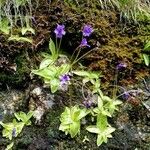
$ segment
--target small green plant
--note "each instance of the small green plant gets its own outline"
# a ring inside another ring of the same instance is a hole
[[[78,50],[76,57],[73,60],[73,56],[69,59],[68,57],[63,55],[60,52],[60,48],[63,34],[64,36],[65,34],[64,25],[59,25],[58,23],[57,27],[54,32],[55,32],[56,36],[56,46],[52,39],[50,39],[49,45],[49,49],[51,53],[52,54],[46,54],[44,59],[40,64],[40,65],[39,69],[31,71],[33,73],[40,76],[44,78],[44,82],[48,85],[50,86],[52,94],[53,93],[54,93],[59,89],[66,84],[64,80],[66,79],[68,81],[70,80],[69,76],[67,76],[71,71],[74,64],[78,62],[80,59],[78,57],[82,47],[91,47],[87,44],[87,40],[84,38],[83,38]],[[90,36],[90,35],[93,31],[92,27],[89,25],[85,25],[84,28],[83,36]],[[64,60],[61,62],[59,61]],[[58,42],[59,39],[59,44]]]
[[[25,27],[22,27],[21,30],[22,35],[24,35],[28,32],[32,32],[30,33],[35,34],[35,30],[29,26]]]
[[[8,39],[9,41],[13,41],[24,42],[28,42],[32,44],[32,39],[30,38],[22,37],[18,35],[11,35]]]
[[[23,112],[16,113],[14,114],[16,118],[17,119],[13,119],[13,121],[9,123],[5,123],[1,122],[0,123],[3,127],[4,128],[2,132],[3,136],[3,137],[7,138],[12,141],[11,144],[8,145],[6,149],[6,150],[10,150],[13,146],[14,142],[12,140],[20,134],[25,125],[27,125],[25,126],[31,125],[31,121],[30,120],[33,115],[33,112],[29,111],[31,112],[29,112],[26,114]]]
[[[9,34],[10,30],[9,22],[7,18],[3,18],[0,22],[0,31],[1,31],[6,34]]]
[[[44,80],[45,84],[50,86],[51,92],[54,93],[59,89],[61,83],[60,78],[63,75],[69,72],[70,68],[69,64],[63,64],[60,66],[50,65],[42,69],[36,70],[31,71],[35,74],[40,76],[44,78]]]
[[[15,118],[13,121],[14,122],[8,123],[1,123],[3,122],[0,123],[3,127],[4,128],[2,134],[3,132],[3,137],[5,137],[9,139],[10,140],[12,140],[13,137],[17,137],[18,135],[19,134],[20,134],[24,126],[24,123],[22,122],[17,122]]]
[[[23,36],[24,35],[28,32],[32,32],[30,33],[35,34],[35,30],[30,26],[30,21],[28,17],[25,17],[26,23],[26,25],[21,28],[21,32]]]
[[[85,128],[89,131],[89,132],[97,134],[97,145],[99,146],[104,142],[106,143],[108,139],[112,137],[111,133],[115,131],[115,128],[111,127],[111,125],[107,122],[108,117],[112,117],[112,116],[117,109],[118,111],[118,104],[119,106],[122,102],[118,100],[114,99],[112,99],[109,97],[104,95],[100,89],[100,82],[99,78],[101,77],[101,74],[97,72],[88,71],[82,70],[76,70],[78,71],[73,71],[73,75],[74,74],[82,78],[79,79],[82,80],[83,85],[82,83],[83,89],[85,86],[87,90],[88,87],[88,91],[91,91],[91,95],[95,96],[95,100],[92,102],[92,100],[88,100],[87,100],[84,95],[85,100],[84,102],[86,109],[84,108],[84,112],[88,111],[87,112],[89,113],[83,113],[84,114],[83,117],[84,117],[88,114],[88,115],[92,115],[95,119],[96,117],[96,125],[91,125]],[[82,110],[82,108],[79,109],[76,105],[76,107],[70,108],[67,107],[63,113],[62,113],[60,121],[61,121],[61,124],[59,129],[71,135],[71,137],[75,137],[79,131],[80,123],[79,120],[77,125],[76,123],[76,127],[75,129],[75,125],[73,125],[74,122],[69,118],[75,118],[70,116],[76,116],[78,119],[77,115],[75,115],[75,108],[80,110]],[[75,134],[72,133],[70,128],[72,128],[76,131],[74,131]],[[94,103],[95,107],[92,107],[92,103],[93,103]],[[89,99],[91,97],[87,98]],[[73,127],[70,126],[72,125]]]
[[[60,58],[64,55],[59,55],[57,48],[56,48],[54,43],[51,38],[49,44],[49,49],[51,53],[51,55],[49,54],[44,54],[45,58],[40,64],[40,66],[38,70],[33,70],[32,73],[33,73],[40,76],[44,78],[44,80],[45,84],[49,85],[51,89],[51,92],[54,93],[59,89],[61,82],[59,78],[63,75],[68,73],[70,69],[70,65],[69,63],[61,64],[57,64],[57,60],[59,56]]]
[[[96,92],[97,92],[97,91],[100,87],[100,82],[99,78],[102,77],[101,72],[89,71],[80,70],[76,70],[72,72],[74,73],[74,74],[79,76],[82,77],[82,81],[83,85],[84,85],[89,82],[93,85],[93,93]]]
[[[118,104],[119,106],[122,102],[118,100],[114,100],[107,96],[103,96],[102,91],[98,97],[98,107],[94,108],[93,110],[94,114],[95,112],[94,117],[96,113],[97,119],[96,126],[90,126],[86,128],[89,132],[95,133],[98,134],[97,141],[97,145],[100,146],[103,142],[107,143],[107,139],[112,137],[111,133],[115,131],[115,128],[111,127],[112,126],[108,123],[107,118],[108,117],[112,117],[113,114],[115,110],[118,110]]]
[[[70,107],[71,108],[66,107],[64,112],[62,114],[60,119],[61,123],[59,129],[67,134],[69,133],[73,139],[79,132],[80,134],[80,119],[84,117],[88,114],[90,115],[91,114],[92,116],[97,118],[96,121],[96,125],[91,125],[85,128],[89,131],[89,132],[97,134],[97,145],[100,146],[103,142],[107,143],[108,138],[110,138],[112,137],[111,133],[115,131],[115,128],[111,127],[112,126],[108,123],[107,118],[112,116],[115,110],[118,110],[118,104],[119,106],[122,102],[118,100],[114,100],[107,96],[104,96],[101,91],[99,91],[100,93],[97,98],[98,103],[97,106],[98,107],[90,107],[90,109],[89,110],[89,106],[87,103],[86,106],[88,108],[79,108],[78,106]]]
[[[12,142],[8,145],[7,146],[5,150],[12,150],[12,148],[14,144],[14,142]]]
[[[117,105],[120,105],[122,102],[118,100],[114,100],[107,96],[104,96],[102,92],[100,91],[99,95],[98,96],[98,100],[97,98],[98,102],[98,107],[97,107],[93,109],[94,113],[98,114],[102,114],[108,116],[108,117],[112,117],[113,114],[116,109],[117,111]]]
[[[67,134],[69,133],[73,139],[79,132],[80,134],[80,120],[88,114],[91,114],[92,116],[97,118],[96,121],[96,125],[91,125],[85,128],[89,131],[89,132],[97,134],[97,145],[100,146],[103,142],[107,143],[108,138],[110,138],[112,137],[111,133],[115,131],[115,128],[111,127],[107,120],[108,117],[112,117],[113,114],[115,110],[118,110],[118,105],[122,104],[121,103],[121,101],[112,99],[107,96],[104,96],[100,90],[100,95],[96,95],[98,96],[98,102],[97,107],[92,108],[91,106],[90,110],[88,105],[88,108],[79,108],[79,106],[69,107],[71,108],[66,107],[64,112],[61,114],[61,118],[60,119],[61,123],[59,129]],[[87,107],[87,104],[86,105]]]
[[[63,131],[63,133],[64,131],[66,135],[67,134],[69,133],[70,134],[72,138],[76,136],[79,132],[80,134],[80,120],[88,114],[89,112],[88,110],[79,108],[78,106],[73,106],[75,107],[69,107],[71,108],[66,107],[64,112],[61,115],[61,119],[60,117],[61,124],[59,128],[59,130]]]
[[[4,34],[9,35],[10,33],[10,38],[9,36],[8,40],[12,40],[20,42],[28,42],[32,44],[32,39],[27,37],[20,36],[17,34],[18,35],[13,35],[14,27],[16,30],[16,28],[20,29],[21,27],[21,32],[23,36],[24,34],[25,36],[26,32],[30,32],[33,34],[35,34],[35,30],[31,27],[32,25],[32,18],[33,20],[32,13],[32,0],[0,0],[0,31]]]
[[[144,47],[143,56],[144,61],[146,66],[149,66],[150,62],[150,41],[148,41],[145,45]]]
[[[89,132],[97,134],[97,145],[100,146],[103,142],[107,143],[108,138],[111,138],[112,137],[111,133],[115,131],[115,128],[112,127],[108,124],[106,115],[103,115],[101,114],[97,116],[97,121],[96,125],[92,125],[87,127],[86,130],[90,131]]]
[[[85,105],[88,110],[90,107],[90,113],[92,116],[97,118],[96,125],[91,125],[86,128],[88,131],[94,133],[98,135],[97,140],[97,145],[99,146],[104,142],[106,143],[108,138],[112,137],[111,134],[111,133],[115,131],[115,128],[111,127],[107,120],[108,117],[112,117],[112,116],[117,109],[118,111],[118,104],[119,106],[122,102],[118,100],[114,99],[112,99],[109,97],[104,95],[100,89],[100,83],[99,79],[101,75],[100,73],[84,71],[83,70],[81,71],[77,70],[79,71],[74,71],[75,74],[81,77],[82,77],[83,86],[88,87],[91,92],[92,95],[96,95],[96,97],[97,97],[93,103],[97,104],[97,107],[91,107],[91,102],[86,100],[86,101]]]
[[[33,112],[31,111],[26,114],[23,112],[16,113],[14,114],[18,121],[21,121],[23,124],[29,126],[27,125],[31,125],[31,121],[30,120],[33,115]]]
[[[3,20],[1,20],[4,16],[5,19],[6,17],[9,22],[11,28],[12,30],[13,26],[17,25],[17,24],[18,19],[21,23],[21,27],[25,26],[26,20],[27,16],[31,21],[32,13],[32,4],[31,0],[8,0],[10,1],[6,0],[1,0],[0,2],[0,22]]]

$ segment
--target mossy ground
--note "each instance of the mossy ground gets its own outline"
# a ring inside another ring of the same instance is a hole
[[[1,36],[2,40],[4,41],[1,45],[1,57],[5,57],[10,65],[5,65],[3,62],[3,70],[12,70],[8,67],[14,63],[19,62],[16,58],[18,54],[23,51],[27,51],[27,52],[30,57],[32,54],[35,60],[36,52],[48,50],[48,42],[50,38],[55,39],[54,34],[54,29],[57,23],[64,24],[66,28],[67,33],[62,42],[62,49],[70,54],[72,54],[74,50],[80,43],[82,37],[81,34],[81,30],[83,25],[88,23],[92,25],[94,29],[94,32],[90,38],[88,39],[92,49],[98,49],[94,52],[87,56],[84,62],[91,70],[100,70],[105,77],[103,83],[105,80],[106,86],[114,81],[113,80],[115,72],[114,71],[117,64],[121,62],[127,63],[127,68],[125,74],[125,78],[129,81],[133,83],[139,79],[145,76],[149,76],[149,68],[145,66],[142,57],[141,52],[144,46],[145,40],[149,38],[150,23],[137,24],[125,22],[120,22],[119,13],[114,10],[115,9],[101,10],[99,3],[95,0],[87,3],[84,2],[79,5],[57,1],[53,1],[52,3],[45,3],[44,1],[40,1],[38,9],[34,13],[34,18],[33,27],[36,31],[36,34],[32,36],[34,40],[33,45],[16,42],[7,42],[7,37]],[[22,72],[18,66],[17,71],[22,74],[24,70],[26,65],[22,65]],[[19,77],[15,79],[14,78],[14,82],[20,82],[23,78]],[[5,83],[6,82],[11,80],[6,81],[3,72],[2,74],[1,82],[4,78]],[[90,50],[87,48],[82,54]],[[124,84],[124,80],[120,80],[121,84]],[[29,59],[34,59],[29,57]],[[22,61],[22,58],[19,60]]]

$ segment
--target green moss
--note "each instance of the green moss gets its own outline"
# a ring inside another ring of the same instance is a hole
[[[22,54],[17,55],[14,61],[15,62],[17,67],[16,66],[16,71],[4,72],[4,71],[0,73],[0,82],[6,84],[10,85],[13,84],[15,86],[16,85],[20,86],[18,85],[23,83],[23,81],[25,81],[27,73],[28,75],[30,71],[29,64],[29,62],[28,62],[24,53]]]

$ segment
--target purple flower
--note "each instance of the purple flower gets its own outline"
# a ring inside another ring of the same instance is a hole
[[[86,46],[90,47],[91,46],[87,44],[87,39],[85,38],[83,38],[81,42],[80,47],[82,47]]]
[[[84,37],[85,36],[86,38],[86,36],[89,37],[93,31],[93,29],[91,25],[86,25],[84,26],[82,32]]]
[[[16,137],[16,128],[13,128],[12,133],[12,137]]]
[[[83,104],[86,108],[91,108],[93,106],[93,102],[90,100],[85,100],[84,99]]]
[[[31,17],[31,18],[33,22],[33,23],[37,24],[36,19],[35,21],[35,17]]]
[[[61,85],[65,85],[69,82],[67,81],[70,81],[70,78],[68,74],[63,74],[65,75],[60,76],[60,81]]]
[[[124,92],[123,96],[121,97],[126,100],[130,97],[130,95],[128,92]]]
[[[116,70],[120,70],[123,69],[127,67],[127,64],[125,63],[119,63],[116,68],[118,69]]]
[[[55,33],[57,38],[62,38],[62,36],[66,34],[65,29],[64,31],[65,26],[63,25],[61,25],[57,24],[57,26],[55,30],[54,29],[54,33]]]

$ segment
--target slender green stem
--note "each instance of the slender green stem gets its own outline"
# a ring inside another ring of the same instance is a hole
[[[62,38],[61,38],[59,42],[58,49],[59,52],[61,46]]]
[[[118,76],[118,70],[116,68],[115,75],[114,87],[113,92],[113,99],[116,99],[117,89]]]
[[[58,57],[58,45],[57,36],[56,38],[56,53]]]
[[[76,51],[78,50],[79,46],[74,50],[74,51],[72,55],[71,56],[70,61],[71,59],[71,63],[73,61],[73,57],[74,57]]]
[[[70,108],[72,105],[72,90],[70,86],[69,88],[69,102]]]
[[[73,63],[77,61],[75,60],[77,60],[79,55],[81,51],[81,47],[80,47],[75,58],[72,63],[75,64]]]
[[[73,61],[72,65],[74,65],[76,63],[84,57],[93,51],[97,50],[98,49],[93,49],[89,51],[77,59]]]

